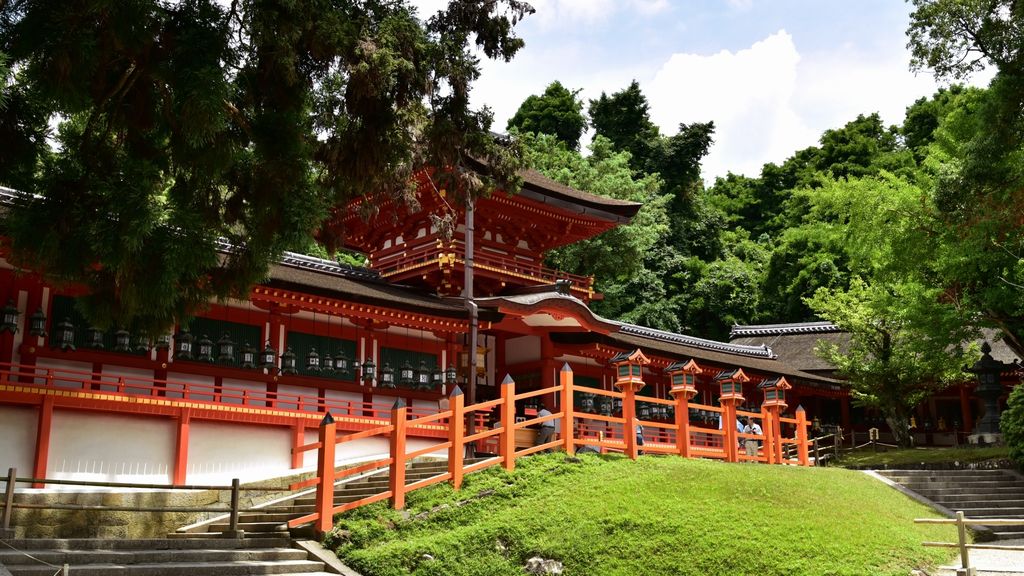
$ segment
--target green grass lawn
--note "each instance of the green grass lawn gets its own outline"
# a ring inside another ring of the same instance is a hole
[[[915,567],[927,567],[949,560],[950,551],[921,547],[922,540],[954,540],[953,527],[912,524],[913,518],[936,516],[932,511],[859,472],[842,469],[784,467],[645,456],[634,462],[619,456],[582,455],[579,462],[567,462],[563,453],[519,459],[515,473],[492,469],[468,476],[462,491],[454,492],[447,484],[410,493],[406,515],[378,504],[340,516],[335,534],[327,540],[344,561],[367,576],[411,574],[444,576],[521,575],[526,560],[535,555],[563,561],[566,575],[759,575],[851,575],[907,575]],[[415,515],[443,504],[450,504],[420,520]],[[482,492],[494,490],[488,496],[473,498]]]
[[[838,465],[857,468],[908,465],[912,464],[929,463],[977,462],[994,459],[1009,458],[1009,449],[1004,446],[997,447],[926,448],[893,449],[883,452],[877,452],[867,449],[846,454],[838,461]]]

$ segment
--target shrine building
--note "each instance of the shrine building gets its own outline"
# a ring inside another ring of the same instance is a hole
[[[316,454],[293,450],[316,440],[316,427],[329,410],[340,431],[360,431],[380,424],[400,397],[415,415],[437,412],[456,383],[476,402],[494,398],[507,373],[523,391],[554,386],[562,365],[569,364],[579,385],[610,390],[616,377],[609,360],[639,349],[650,362],[642,368],[643,396],[669,398],[671,383],[665,368],[685,362],[696,370],[697,403],[716,405],[720,390],[715,375],[740,368],[750,380],[736,384],[745,405],[759,412],[764,395],[758,384],[785,377],[789,412],[804,405],[808,419],[823,416],[849,427],[849,392],[834,376],[784,362],[770,346],[713,341],[606,319],[594,314],[587,305],[599,297],[591,277],[572,276],[543,266],[546,251],[594,236],[630,221],[641,205],[580,192],[527,170],[521,192],[511,195],[500,191],[476,201],[471,238],[467,238],[466,212],[420,174],[416,210],[386,205],[367,221],[365,207],[353,203],[329,225],[344,227],[347,248],[366,254],[367,269],[287,252],[246,298],[217,302],[153,342],[125,328],[105,332],[88,325],[75,308],[75,288],[58,289],[31,271],[0,264],[0,373],[0,467],[37,478],[188,484],[278,477],[314,467]],[[365,461],[388,451],[387,444],[377,437],[348,443],[337,455],[337,463]],[[478,338],[472,343],[464,290],[466,241],[473,241],[473,290],[478,311]],[[636,407],[642,420],[671,422],[675,415],[662,403]],[[623,409],[616,403],[578,397],[576,409],[614,415]],[[444,434],[423,427],[409,440],[409,450],[431,445]],[[693,427],[719,428],[717,413],[689,413]],[[0,203],[18,203],[20,193],[0,188]],[[540,400],[554,410],[558,400],[552,395]],[[522,414],[536,407],[520,405]]]

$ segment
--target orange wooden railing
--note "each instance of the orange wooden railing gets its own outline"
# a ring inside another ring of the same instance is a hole
[[[270,408],[306,413],[315,412],[365,417],[385,420],[391,418],[392,403],[354,401],[350,400],[321,398],[315,394],[302,394],[258,391],[245,388],[175,380],[104,374],[68,369],[45,368],[29,365],[0,363],[0,384],[14,384],[29,388],[94,391],[100,391],[120,395],[145,396],[212,404],[228,404],[247,407]],[[418,407],[408,411],[412,415],[433,414],[433,409]],[[374,393],[381,394],[400,393],[400,391],[376,388]]]
[[[318,531],[325,532],[333,528],[333,515],[387,498],[395,509],[404,508],[406,493],[447,480],[457,489],[461,486],[464,475],[500,464],[507,470],[514,470],[516,458],[555,448],[572,455],[577,446],[591,446],[601,451],[621,451],[635,459],[640,451],[729,460],[808,465],[808,426],[803,409],[798,409],[796,419],[780,418],[781,422],[796,425],[795,438],[782,438],[767,411],[757,413],[731,410],[739,415],[762,420],[762,434],[746,434],[735,431],[735,422],[722,418],[722,430],[691,426],[688,415],[691,408],[720,413],[726,412],[723,408],[689,403],[683,394],[673,400],[636,396],[629,388],[621,392],[574,386],[572,371],[566,363],[559,375],[559,383],[553,387],[516,394],[514,381],[508,375],[503,382],[499,399],[466,406],[462,392],[457,388],[451,393],[449,410],[408,420],[406,405],[400,400],[392,407],[390,424],[339,437],[332,417],[327,413],[320,427],[319,441],[297,448],[297,452],[318,450],[318,475],[302,485],[318,487],[315,512],[289,521],[289,528],[313,522]],[[385,467],[390,471],[389,490],[355,501],[334,506],[335,483],[341,478]],[[382,436],[388,439],[389,453],[387,457],[338,472],[335,467],[336,445],[373,436]],[[449,468],[445,473],[409,484],[405,483],[406,464],[415,458],[447,450]],[[622,416],[611,416],[575,411],[572,394],[576,391],[623,399]],[[517,449],[515,442],[515,430],[556,420],[560,421],[559,438],[543,444]],[[559,395],[561,411],[516,422],[515,402],[555,393]],[[447,441],[408,452],[406,442],[410,429],[427,425],[448,427]],[[674,423],[637,419],[634,410],[636,401],[675,406],[677,416]],[[467,435],[466,419],[494,409],[498,410],[500,426]],[[497,436],[498,456],[469,464],[464,463],[465,445],[492,444]],[[739,454],[739,440],[761,441],[762,445],[757,456]],[[785,444],[794,444],[799,448],[796,461],[775,456],[775,450]],[[635,431],[637,425],[644,426],[644,444],[639,445]]]

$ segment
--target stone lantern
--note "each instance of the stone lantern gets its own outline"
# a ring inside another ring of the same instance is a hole
[[[1004,391],[1000,378],[1002,373],[1014,369],[1014,365],[995,360],[991,355],[991,347],[987,341],[980,347],[983,355],[968,371],[976,374],[978,383],[976,393],[984,400],[985,412],[983,416],[977,423],[975,429],[968,439],[970,443],[989,443],[1000,442],[1002,438],[999,427],[1000,415],[998,405],[998,400]]]
[[[781,438],[781,414],[787,408],[786,397],[786,391],[792,387],[783,376],[765,380],[758,384],[758,389],[764,393],[764,400],[762,404],[762,414],[763,432],[765,439],[765,453],[769,463],[782,463]]]

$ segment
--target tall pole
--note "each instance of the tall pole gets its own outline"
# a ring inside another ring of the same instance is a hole
[[[478,327],[478,308],[474,300],[473,282],[474,273],[474,203],[472,199],[467,197],[466,202],[465,230],[464,281],[464,295],[469,315],[470,333],[469,333],[467,386],[465,402],[469,405],[476,405],[477,349]],[[475,415],[471,415],[467,428],[467,435],[475,434]]]

